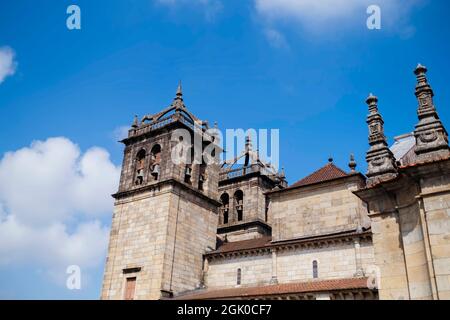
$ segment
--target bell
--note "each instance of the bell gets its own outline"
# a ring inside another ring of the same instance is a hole
[[[139,169],[137,172],[136,181],[135,180],[136,185],[142,185],[143,183],[144,177],[143,170]]]
[[[187,176],[191,176],[192,173],[192,169],[190,167],[186,167],[185,173]]]
[[[160,172],[160,168],[158,164],[156,164],[156,166],[155,164],[151,173],[153,177],[154,176],[156,177],[158,176]]]

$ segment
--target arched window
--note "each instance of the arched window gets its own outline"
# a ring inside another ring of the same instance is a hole
[[[243,219],[243,193],[241,190],[237,190],[234,195],[235,206],[236,210],[237,218],[238,221],[242,221]]]
[[[144,169],[145,165],[146,151],[143,149],[142,149],[137,153],[136,158],[136,166],[135,164],[136,170],[136,175],[135,184],[138,185],[142,185],[144,180]]]
[[[242,272],[241,268],[238,268],[237,271],[237,282],[236,280],[237,285],[241,285]]]
[[[318,278],[318,264],[317,260],[315,260],[312,262],[313,272],[313,278]]]
[[[184,182],[188,184],[192,184],[192,179],[191,181],[192,175],[192,166],[190,165],[186,165],[185,167],[184,178]]]
[[[150,170],[151,174],[155,181],[159,179],[160,174],[161,158],[161,146],[157,143],[152,149],[150,154],[151,156]]]
[[[227,224],[229,220],[229,196],[227,193],[223,193],[221,196],[221,209],[223,220],[223,224]]]

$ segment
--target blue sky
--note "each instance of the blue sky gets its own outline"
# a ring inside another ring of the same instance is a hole
[[[428,77],[436,93],[435,102],[444,125],[450,126],[450,93],[447,89],[450,70],[449,1],[431,0],[325,1],[299,0],[202,0],[58,1],[44,0],[32,4],[27,0],[0,2],[0,52],[14,52],[10,72],[2,78],[0,65],[0,179],[0,240],[0,298],[79,298],[96,299],[99,295],[112,201],[109,197],[117,184],[116,177],[121,162],[122,146],[115,141],[122,127],[130,125],[134,114],[156,113],[171,103],[179,79],[183,82],[184,98],[189,109],[201,119],[218,122],[220,128],[280,128],[280,164],[285,167],[288,180],[292,183],[320,167],[332,156],[338,165],[346,169],[349,153],[354,153],[360,170],[364,173],[367,136],[365,99],[370,91],[379,97],[379,109],[385,119],[385,130],[391,144],[394,136],[412,131],[417,121],[413,69],[419,62],[429,67]],[[71,263],[83,265],[83,289],[71,291],[65,288],[65,266]],[[382,30],[370,30],[366,28],[367,4],[379,4],[382,14]],[[81,8],[81,30],[68,30],[66,8],[75,3]],[[64,159],[69,165],[59,165]]]

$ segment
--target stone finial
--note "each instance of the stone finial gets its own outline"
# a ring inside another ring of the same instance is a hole
[[[356,172],[357,163],[356,162],[354,156],[354,154],[351,154],[350,156],[350,160],[348,165],[352,173]]]
[[[182,85],[180,80],[177,88],[176,95],[172,104],[172,105],[176,107],[176,111],[179,111],[179,109],[185,108],[184,101],[183,103]]]
[[[414,73],[418,76],[421,75],[425,75],[427,71],[428,71],[426,67],[419,63],[418,64],[415,70],[414,69]]]
[[[177,89],[176,94],[176,98],[182,98],[182,84],[180,79]]]
[[[368,97],[366,99],[366,103],[370,106],[377,103],[378,102],[378,98],[374,95],[372,94],[374,93],[369,93]]]
[[[280,178],[283,179],[286,177],[285,173],[285,169],[283,166],[282,168],[279,175]]]
[[[245,145],[245,151],[248,152],[252,150],[252,144],[250,135],[248,135],[246,136]]]
[[[328,159],[328,161],[330,164],[334,162],[333,161],[334,159],[330,156]]]
[[[429,84],[426,76],[427,68],[419,63],[414,72],[417,78],[417,82],[415,90],[415,94],[418,100],[418,108],[417,112],[419,120],[418,124],[415,127],[414,134],[416,142],[415,152],[417,156],[417,162],[421,162],[431,160],[436,160],[449,157],[450,153],[448,143],[448,136],[447,132],[439,118],[433,101],[434,93],[430,84]]]
[[[135,114],[133,123],[131,127],[134,128],[138,128],[139,124],[138,126],[138,116],[136,115]]]
[[[388,146],[384,132],[384,122],[378,110],[378,98],[371,93],[366,100],[369,110],[369,114],[366,121],[369,129],[369,136],[368,138],[370,147],[366,155],[366,160],[368,165],[367,178],[368,176],[367,184],[370,186],[382,181],[386,181],[396,177],[397,175],[397,169],[394,157]]]

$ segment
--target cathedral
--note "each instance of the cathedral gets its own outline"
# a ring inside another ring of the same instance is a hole
[[[349,160],[348,169],[338,168],[331,159],[316,171],[289,186],[285,175],[260,158],[249,136],[241,154],[233,160],[220,162],[218,143],[207,122],[199,119],[189,111],[184,102],[180,85],[171,105],[159,113],[136,118],[124,140],[124,155],[118,192],[113,195],[115,201],[101,299],[125,300],[142,299],[259,299],[323,300],[414,299],[450,299],[450,152],[447,134],[433,101],[434,92],[427,79],[427,68],[419,64],[415,70],[418,121],[412,133],[400,135],[390,147],[384,134],[384,122],[378,107],[378,98],[370,93],[367,99],[368,113],[367,120],[368,130],[367,173],[357,172],[353,155]],[[181,140],[186,148],[181,153],[192,160],[194,149],[208,150],[216,161],[172,161]],[[188,139],[175,135],[181,129],[189,134]],[[189,140],[199,142],[187,145]]]

